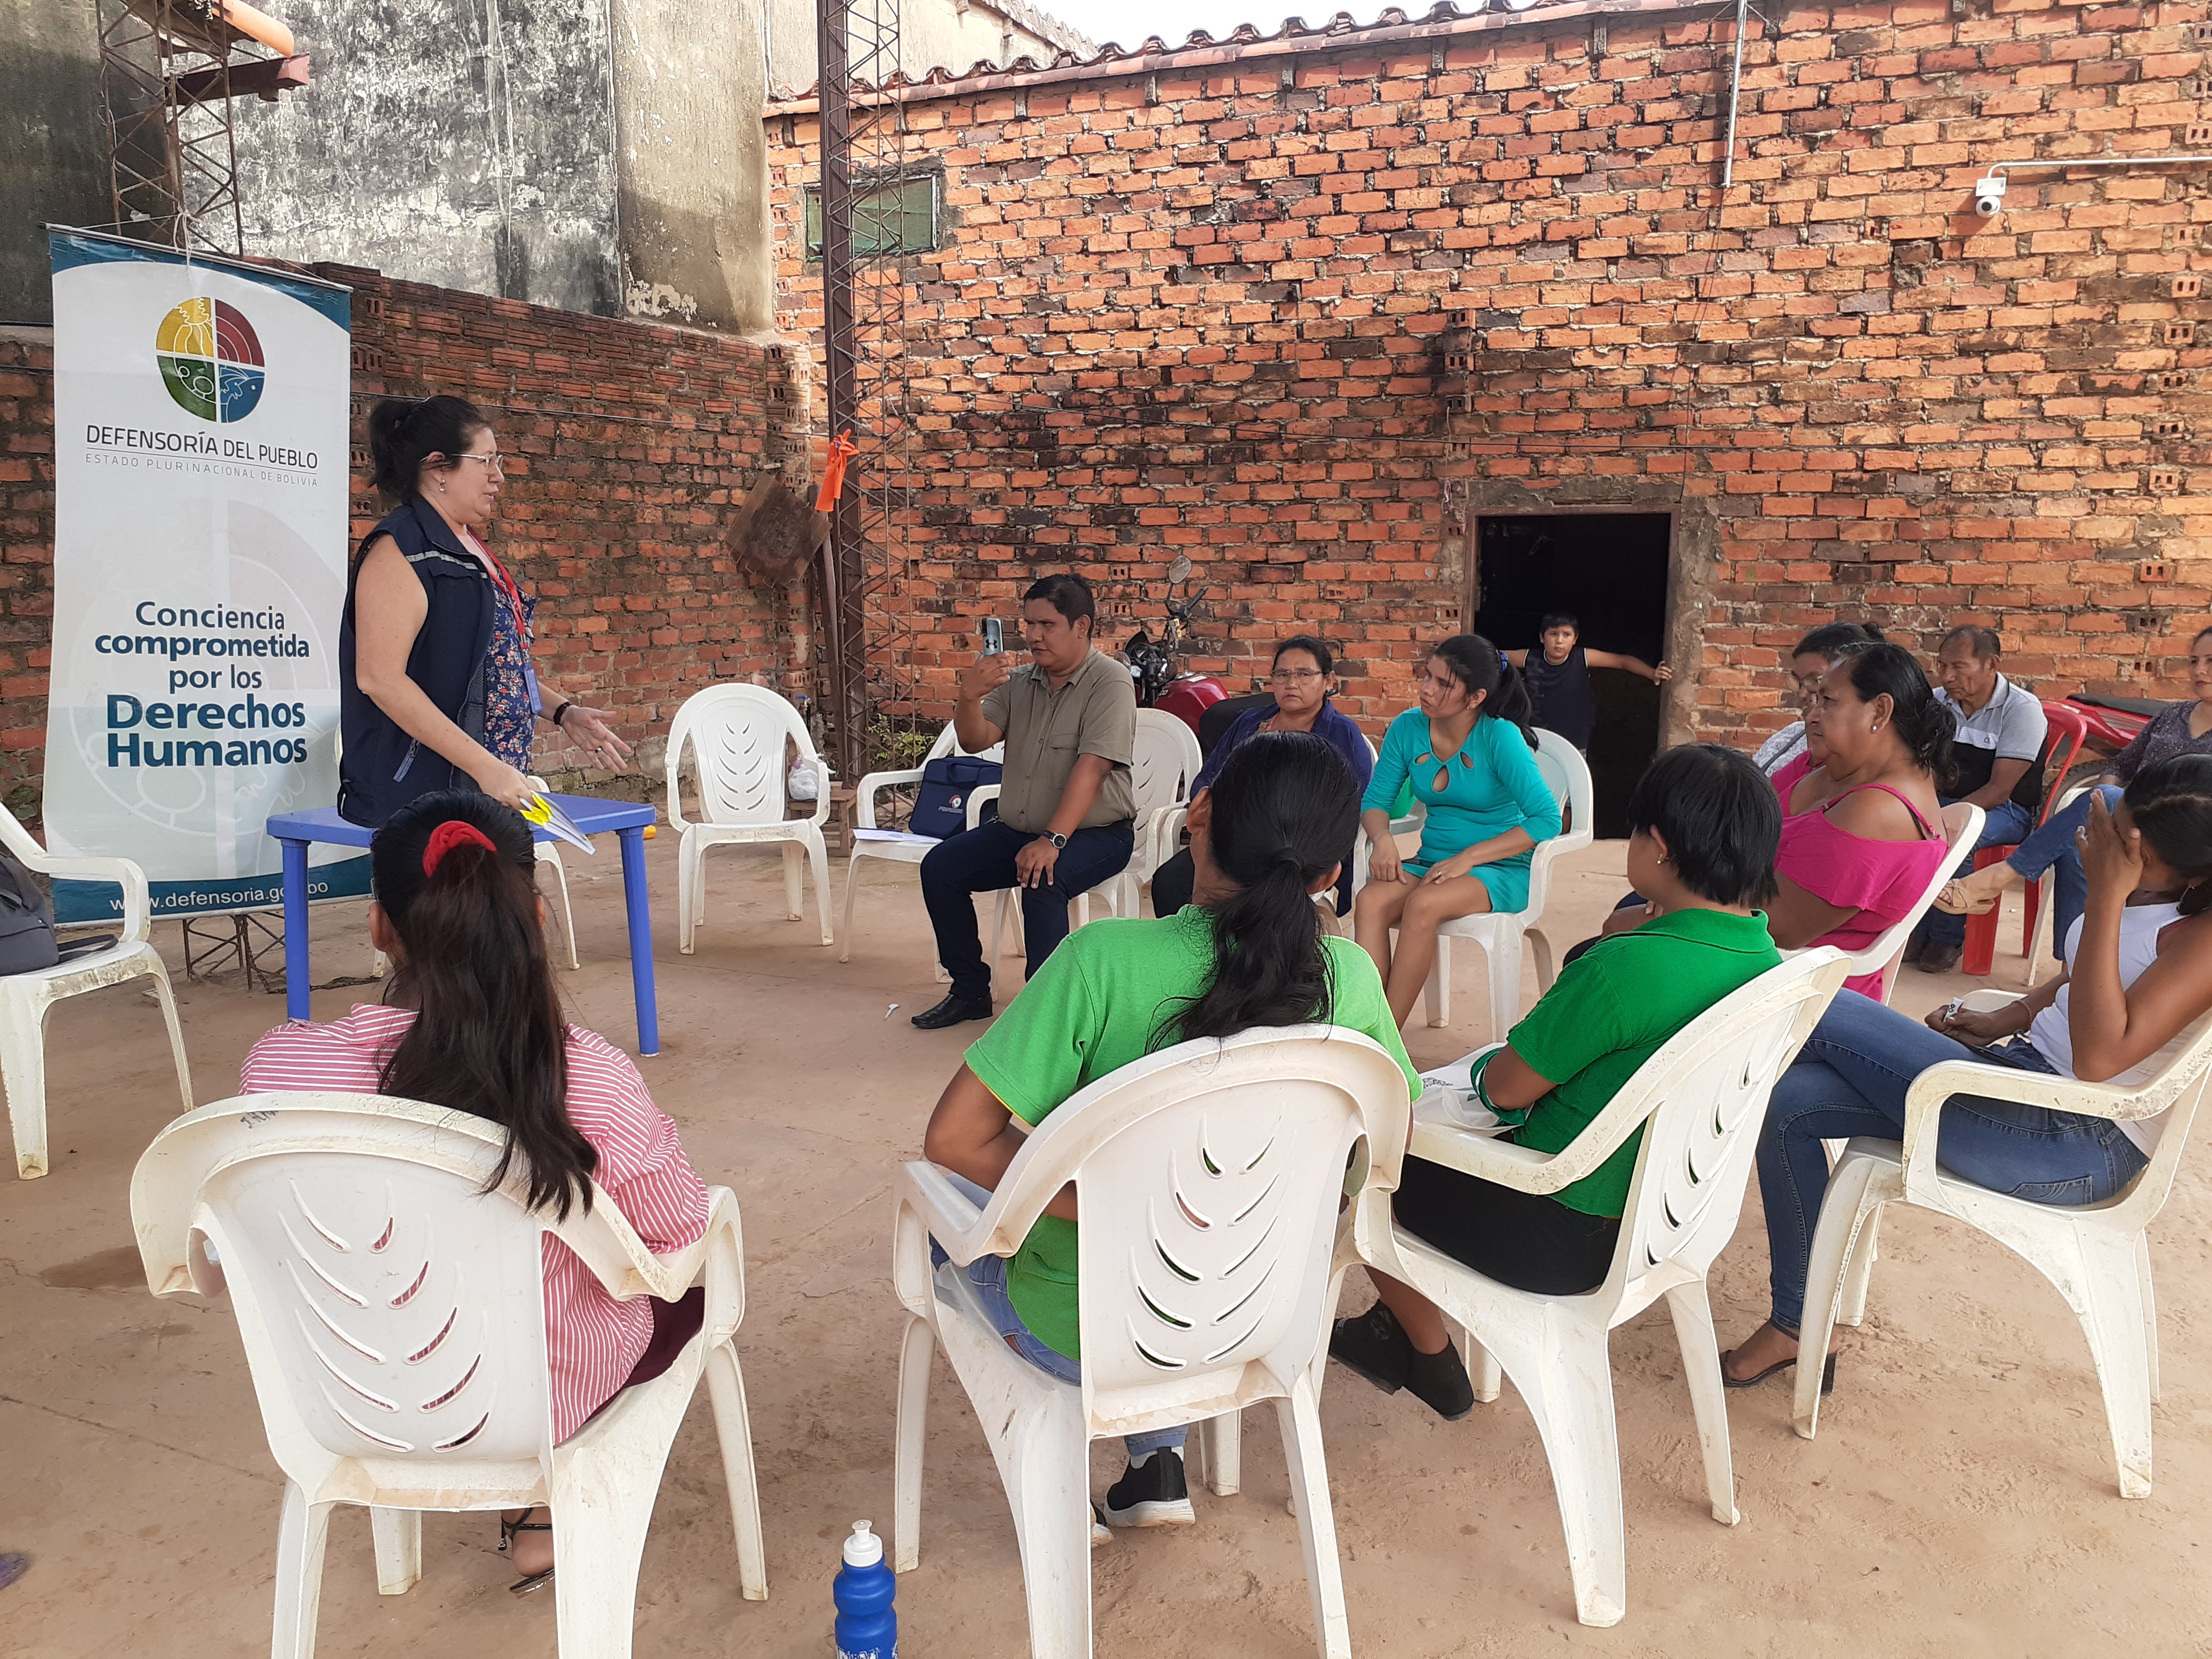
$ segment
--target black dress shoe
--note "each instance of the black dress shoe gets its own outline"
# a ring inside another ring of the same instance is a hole
[[[942,1029],[966,1021],[991,1018],[994,1011],[992,1000],[988,997],[970,1000],[951,994],[933,1007],[911,1018],[910,1023],[915,1028],[928,1030]]]

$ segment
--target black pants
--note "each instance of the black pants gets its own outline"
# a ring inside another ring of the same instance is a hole
[[[1171,916],[1190,902],[1194,882],[1194,868],[1192,856],[1187,846],[1157,868],[1151,881],[1154,915],[1161,917]],[[1340,917],[1350,912],[1352,857],[1347,853],[1337,887],[1335,912]]]
[[[1018,887],[1015,855],[1036,836],[994,820],[939,842],[923,860],[921,868],[923,893],[935,934],[939,961],[952,977],[951,995],[968,1000],[981,1000],[991,996],[990,970],[984,960],[972,894]],[[1134,843],[1133,823],[1127,822],[1076,830],[1059,855],[1050,884],[1020,890],[1028,975],[1034,975],[1068,933],[1068,903],[1076,896],[1103,884],[1126,868]]]
[[[1393,1205],[1397,1224],[1462,1263],[1502,1283],[1537,1295],[1569,1295],[1588,1292],[1602,1283],[1609,1272],[1621,1222],[1576,1211],[1550,1196],[1527,1194],[1408,1155]]]

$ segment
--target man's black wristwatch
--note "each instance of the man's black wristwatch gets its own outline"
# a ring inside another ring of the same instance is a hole
[[[1046,840],[1052,844],[1055,850],[1064,850],[1067,843],[1067,836],[1048,830],[1040,833],[1040,838]]]

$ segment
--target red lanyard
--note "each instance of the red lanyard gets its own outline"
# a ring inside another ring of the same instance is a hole
[[[520,630],[523,617],[523,605],[518,585],[496,556],[472,534],[462,532],[469,546],[488,563],[495,579],[509,597]]]

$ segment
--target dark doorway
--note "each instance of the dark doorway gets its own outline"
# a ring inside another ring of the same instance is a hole
[[[1477,582],[1473,611],[1475,629],[1503,649],[1540,649],[1538,624],[1547,612],[1563,612],[1578,617],[1583,647],[1623,653],[1656,665],[1664,654],[1671,520],[1665,514],[1483,515],[1479,520]],[[1624,836],[1627,798],[1658,744],[1660,693],[1656,684],[1626,670],[1592,669],[1597,720],[1589,754],[1595,794],[1595,833],[1601,837]]]

